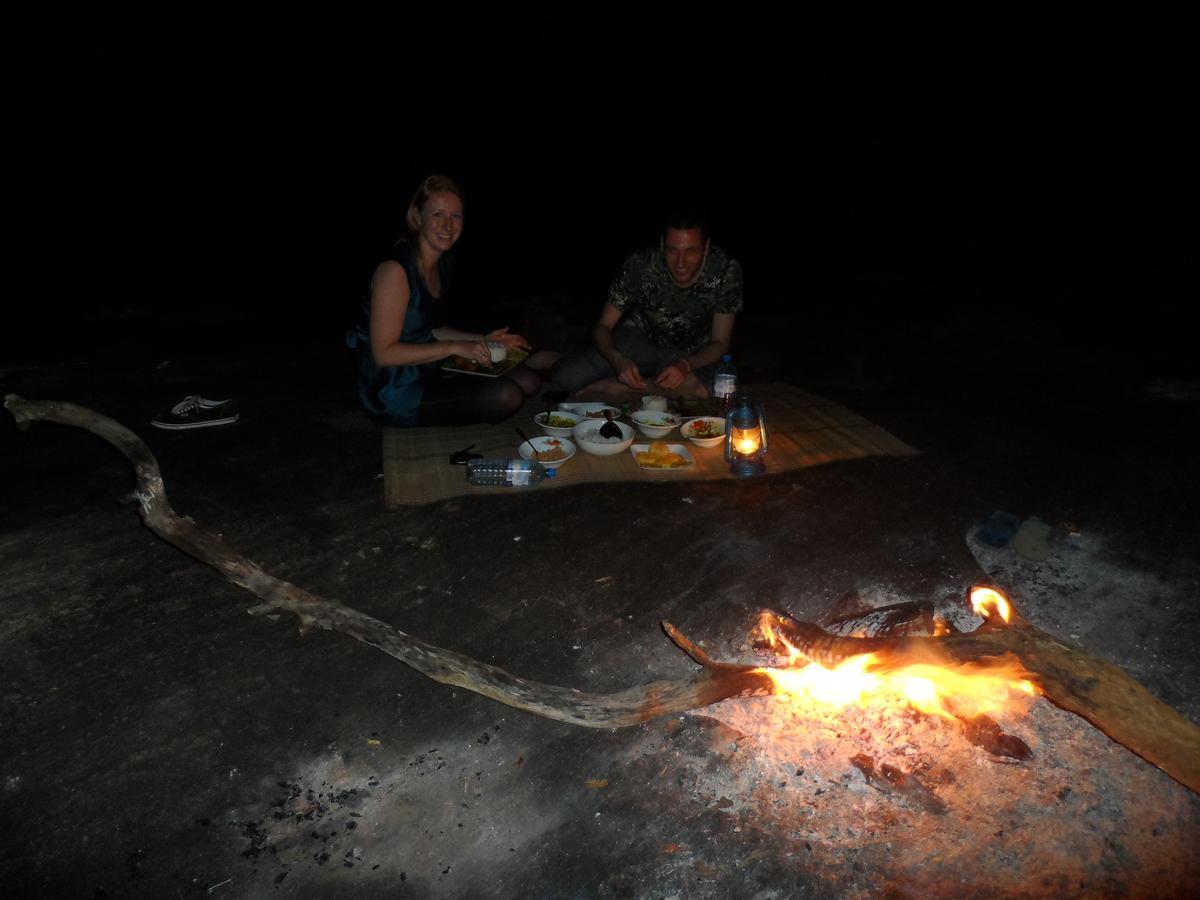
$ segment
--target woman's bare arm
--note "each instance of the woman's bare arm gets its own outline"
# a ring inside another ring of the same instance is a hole
[[[439,341],[470,341],[479,342],[487,340],[484,335],[477,333],[472,333],[449,326],[444,326],[432,329],[432,332]]]
[[[437,340],[431,343],[408,343],[400,341],[411,290],[404,268],[398,262],[388,261],[379,265],[372,280],[370,320],[370,339],[373,358],[377,366],[416,365],[441,360],[453,355],[466,356],[486,364],[491,361],[486,345],[479,336],[472,336],[450,329],[438,329]],[[454,332],[446,335],[450,340],[442,337],[447,331]]]

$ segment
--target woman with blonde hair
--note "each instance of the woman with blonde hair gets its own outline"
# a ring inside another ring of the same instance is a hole
[[[470,333],[444,324],[444,309],[450,277],[448,252],[460,238],[463,226],[463,193],[449,177],[431,174],[419,184],[406,213],[409,237],[396,243],[395,252],[375,269],[367,302],[350,340],[360,353],[359,394],[364,409],[374,420],[387,425],[443,425],[501,421],[519,410],[527,396],[537,395],[542,376],[524,364],[496,378],[445,374],[439,367],[440,362],[455,355],[487,365],[492,361],[487,342],[497,342],[509,348],[530,349],[524,338],[501,327],[487,334]]]

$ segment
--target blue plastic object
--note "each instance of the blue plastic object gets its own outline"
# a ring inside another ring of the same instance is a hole
[[[1020,518],[1010,513],[998,510],[993,512],[980,524],[975,533],[975,538],[982,543],[998,548],[1007,546],[1017,532],[1020,525]]]

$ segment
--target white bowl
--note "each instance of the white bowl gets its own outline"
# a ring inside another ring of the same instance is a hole
[[[534,422],[546,435],[556,437],[571,437],[574,426],[584,419],[583,415],[563,410],[559,410],[548,414],[552,416],[556,416],[571,420],[572,424],[568,427],[558,427],[547,424],[549,416],[544,412],[535,416]]]
[[[635,435],[633,428],[625,423],[614,421],[614,425],[620,429],[623,439],[609,441],[602,439],[597,440],[599,430],[605,421],[594,419],[586,419],[575,426],[573,436],[575,443],[587,453],[600,456],[616,455],[625,451],[633,442]]]
[[[713,447],[723,443],[725,439],[725,418],[711,416],[701,416],[685,422],[681,428],[681,434],[695,444],[702,447]],[[717,437],[701,438],[693,436],[695,425],[706,423],[711,424],[722,432]]]
[[[639,410],[632,413],[630,417],[637,425],[639,430],[644,434],[652,438],[660,438],[665,436],[675,429],[680,423],[680,417],[671,413],[666,412]]]
[[[576,452],[576,445],[569,439],[550,436],[532,438],[528,441],[522,441],[519,447],[519,455],[526,460],[534,460],[534,451],[530,446],[531,442],[537,451],[544,451],[556,445],[566,452],[566,458],[550,461],[537,460],[547,469],[554,469],[560,466],[574,456]]]

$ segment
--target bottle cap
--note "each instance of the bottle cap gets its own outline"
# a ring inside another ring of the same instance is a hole
[[[546,478],[548,479],[555,478],[557,474],[557,468],[550,468],[546,470]]]
[[[724,354],[722,357],[722,362],[727,363],[731,362],[731,355],[729,354]]]

